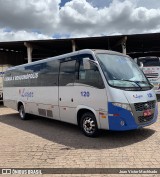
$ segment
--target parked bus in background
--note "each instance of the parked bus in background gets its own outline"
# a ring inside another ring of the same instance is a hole
[[[10,65],[6,64],[4,65],[0,65],[0,99],[2,102],[3,98],[3,80],[5,71],[10,67],[12,66]]]
[[[160,94],[160,58],[155,56],[148,56],[144,57],[140,57],[135,59],[135,60],[137,63],[142,69],[144,73],[151,83],[152,84],[153,84],[155,92],[157,93],[155,94]]]
[[[28,118],[28,114],[33,114],[70,123],[79,125],[85,135],[91,137],[97,135],[99,129],[121,131],[141,128],[149,125],[153,123],[157,120],[158,111],[155,93],[152,86],[138,66],[130,57],[117,52],[102,50],[94,50],[86,49],[71,53],[26,64],[14,67],[7,70],[4,79],[4,105],[19,111],[20,116],[22,120]]]

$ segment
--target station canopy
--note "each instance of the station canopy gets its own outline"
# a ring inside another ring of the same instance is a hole
[[[73,43],[75,44],[75,48],[76,50],[87,49],[102,49],[111,50],[115,51],[122,52],[122,45],[125,45],[126,49],[126,54],[132,57],[133,58],[147,56],[159,56],[160,58],[160,33],[151,33],[147,34],[142,34],[122,35],[110,36],[90,37],[80,38],[58,39],[40,40],[18,41],[4,42],[0,42],[0,53],[3,53],[3,55],[9,56],[9,61],[11,56],[21,56],[21,62],[18,61],[18,57],[16,57],[16,64],[21,64],[27,62],[27,48],[24,44],[25,42],[29,44],[33,49],[32,53],[32,57],[33,61],[42,59],[67,53],[72,52],[73,48]],[[14,64],[14,61],[11,62]]]

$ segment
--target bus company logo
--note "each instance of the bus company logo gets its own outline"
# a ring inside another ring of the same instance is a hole
[[[150,108],[149,104],[145,103],[147,104],[144,104],[144,109],[146,110]]]
[[[24,89],[26,88],[22,89],[19,89],[19,95],[22,97],[27,98],[28,101],[28,98],[32,98],[34,96],[33,92],[27,91]]]
[[[143,95],[136,95],[138,94],[132,96],[135,98],[138,98],[139,99],[143,97]]]
[[[12,174],[11,169],[2,169],[2,175],[11,174]]]

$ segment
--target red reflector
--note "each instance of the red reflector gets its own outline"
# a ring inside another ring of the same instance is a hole
[[[120,114],[113,114],[113,116],[120,116]]]

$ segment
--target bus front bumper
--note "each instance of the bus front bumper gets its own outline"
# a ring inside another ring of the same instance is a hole
[[[145,116],[147,117],[141,116],[138,115],[143,113],[142,112],[138,112],[138,114],[137,114],[133,112],[132,114],[132,112],[120,107],[114,105],[110,102],[109,104],[108,102],[108,108],[109,112],[108,116],[109,126],[109,130],[120,131],[130,130],[137,129],[147,126],[148,126],[156,122],[158,115],[158,106],[155,102],[155,109],[151,111],[154,113],[150,116]]]

